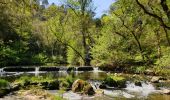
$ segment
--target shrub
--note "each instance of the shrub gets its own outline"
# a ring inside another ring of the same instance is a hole
[[[0,79],[0,89],[4,89],[9,87],[9,82],[3,79]]]

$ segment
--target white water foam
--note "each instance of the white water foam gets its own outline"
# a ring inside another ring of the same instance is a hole
[[[139,93],[141,96],[145,96],[146,97],[151,93],[156,92],[156,90],[152,84],[144,82],[142,82],[142,86],[140,87],[141,86],[137,86],[133,83],[128,82],[127,85],[126,91],[127,89],[127,91]]]

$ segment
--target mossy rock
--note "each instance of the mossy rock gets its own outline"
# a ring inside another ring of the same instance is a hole
[[[111,87],[124,88],[126,87],[126,79],[123,77],[117,76],[113,76],[112,75],[108,76],[104,81],[104,84],[110,86]]]
[[[84,80],[79,79],[75,81],[72,86],[72,91],[75,92],[82,92],[84,87],[86,83]]]
[[[95,92],[92,86],[88,83],[88,84],[84,86],[83,91],[84,94],[93,95],[95,94]]]
[[[75,81],[72,86],[72,91],[76,93],[80,93],[90,95],[94,95],[95,93],[94,89],[93,88],[90,83],[87,82],[83,80],[79,79]]]

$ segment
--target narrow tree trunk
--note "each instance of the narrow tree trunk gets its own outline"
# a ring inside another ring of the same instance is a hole
[[[134,37],[134,39],[135,39],[137,44],[140,51],[141,56],[143,60],[145,60],[145,56],[144,56],[142,47],[140,42],[138,38],[137,37],[134,32],[131,32]]]

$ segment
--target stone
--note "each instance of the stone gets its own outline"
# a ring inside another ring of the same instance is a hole
[[[90,83],[87,82],[83,80],[79,79],[77,79],[72,85],[72,91],[76,93],[82,93],[88,95],[94,95],[95,93],[94,89],[93,88]]]
[[[48,89],[50,90],[54,90],[59,89],[59,81],[57,80],[53,81],[52,81],[48,83]]]
[[[104,85],[106,86],[120,88],[125,88],[126,86],[126,82],[125,78],[119,76],[115,76],[109,75],[104,81]]]
[[[102,89],[106,89],[107,88],[105,84],[103,82],[100,86],[99,84],[99,88]]]
[[[135,84],[136,86],[140,86],[141,88],[142,85],[140,81],[135,81]]]
[[[88,84],[84,86],[83,91],[84,94],[90,95],[94,95],[95,93],[95,92],[92,86],[90,86],[92,85],[88,83]]]
[[[170,94],[170,90],[168,89],[163,89],[162,92],[164,94],[168,94],[169,95]]]
[[[147,75],[155,75],[155,72],[153,70],[147,69],[144,73]]]
[[[77,79],[72,85],[72,91],[75,92],[82,92],[83,89],[85,84],[85,81],[80,79]]]
[[[95,91],[96,95],[103,95],[104,94],[104,90],[100,89],[96,89]]]
[[[11,91],[15,91],[19,90],[22,85],[19,83],[17,84],[12,84],[11,87]]]
[[[151,82],[154,83],[159,83],[160,77],[158,77],[154,76],[153,78],[152,76]]]

